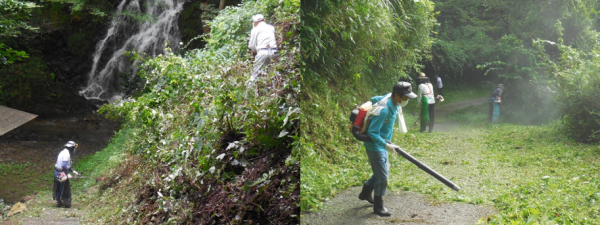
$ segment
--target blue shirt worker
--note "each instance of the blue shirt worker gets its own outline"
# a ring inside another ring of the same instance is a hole
[[[391,94],[384,96],[377,96],[372,98],[371,101],[374,104],[384,100],[385,104],[378,104],[371,113],[370,122],[367,132],[368,136],[371,138],[372,142],[364,142],[367,154],[373,173],[371,177],[363,184],[363,188],[358,199],[365,200],[374,205],[374,213],[380,216],[391,216],[391,213],[384,207],[382,197],[386,194],[388,177],[388,151],[394,151],[398,146],[391,144],[387,144],[386,140],[391,141],[393,128],[398,112],[398,108],[402,103],[410,98],[418,97],[412,91],[411,84],[407,82],[397,82],[394,86]],[[374,192],[374,198],[370,195]]]
[[[72,176],[69,171],[76,175],[80,174],[71,167],[71,155],[73,155],[75,150],[78,146],[74,141],[70,141],[65,144],[65,148],[59,153],[55,166],[54,178],[54,192],[53,197],[57,202],[57,207],[62,207],[69,208],[71,205],[71,190],[69,180]]]
[[[496,123],[500,113],[501,98],[503,93],[504,88],[503,84],[499,84],[495,90],[491,93],[489,100],[489,107],[488,122],[490,123]]]

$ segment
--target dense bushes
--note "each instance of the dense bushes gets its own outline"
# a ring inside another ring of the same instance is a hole
[[[436,28],[436,41],[432,47],[432,60],[423,62],[426,66],[425,71],[431,73],[439,73],[449,78],[445,80],[451,85],[453,81],[467,82],[473,85],[489,85],[490,91],[498,83],[503,83],[507,87],[504,105],[507,106],[501,118],[504,122],[527,124],[541,124],[557,118],[557,111],[552,103],[554,89],[545,76],[543,67],[538,60],[536,51],[532,46],[532,41],[536,39],[552,40],[563,39],[564,44],[579,48],[586,44],[582,38],[588,30],[593,29],[598,20],[596,1],[573,1],[551,0],[534,1],[502,0],[483,1],[469,0],[436,1],[436,10],[441,11],[437,17],[441,25]],[[548,48],[546,53],[555,58],[559,55],[555,48]],[[565,31],[557,32],[557,26]],[[495,84],[488,84],[489,80]]]
[[[405,73],[403,70],[420,67],[415,62],[424,57],[423,52],[428,49],[431,43],[429,36],[432,26],[436,23],[432,13],[433,3],[429,1],[420,1],[386,0],[368,1],[307,1],[303,2],[302,22],[303,26],[302,35],[303,60],[306,64],[305,79],[311,80],[313,76],[346,79],[350,79],[361,76],[374,77],[388,81],[396,80]]]
[[[348,113],[354,105],[365,101],[374,95],[381,95],[390,92],[394,82],[401,78],[406,79],[407,74],[420,68],[416,61],[423,59],[431,43],[430,32],[435,23],[433,16],[433,2],[404,0],[344,1],[302,1],[302,25],[303,89],[300,103],[303,110],[301,119],[302,157],[302,187],[301,204],[302,210],[313,210],[319,208],[322,202],[337,192],[357,183],[365,173],[366,166],[360,157],[362,147],[347,133]]]
[[[235,223],[240,224],[255,223],[266,224],[275,222],[284,224],[297,223],[300,209],[297,204],[299,200],[300,164],[297,158],[300,108],[297,99],[300,91],[299,50],[299,36],[292,39],[285,36],[296,32],[299,27],[299,0],[280,1],[272,0],[246,1],[239,6],[225,9],[211,22],[211,32],[205,49],[194,50],[183,56],[168,53],[146,61],[141,67],[139,75],[147,81],[143,95],[130,101],[104,107],[111,115],[123,117],[131,134],[131,143],[135,143],[129,154],[143,156],[144,169],[136,171],[136,180],[141,177],[135,202],[130,203],[134,210],[126,212],[127,218],[139,221],[154,222]],[[251,27],[250,18],[255,13],[264,13],[267,22],[276,26],[279,41],[283,40],[279,60],[273,64],[270,75],[253,86],[246,83],[252,70],[250,55],[246,48]],[[121,175],[116,171],[114,177]]]
[[[559,108],[562,116],[562,132],[568,136],[580,142],[596,143],[600,141],[600,92],[600,77],[597,72],[600,71],[600,45],[596,44],[597,41],[593,42],[586,48],[577,49],[561,44],[560,38],[558,43],[547,41],[539,40],[535,42],[535,46],[540,50],[539,58],[545,62],[546,69],[556,88],[555,99],[556,104]],[[553,58],[544,51],[549,48],[554,48],[559,50],[561,54],[560,57]],[[595,40],[599,40],[600,34],[594,31],[590,31],[585,38]]]

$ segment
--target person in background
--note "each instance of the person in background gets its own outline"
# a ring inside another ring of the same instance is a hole
[[[381,102],[373,111],[371,115],[370,124],[366,132],[372,141],[365,141],[364,145],[373,173],[371,177],[363,184],[363,188],[358,199],[365,200],[374,205],[373,209],[375,214],[382,216],[391,216],[391,213],[384,207],[382,198],[386,193],[389,174],[388,159],[388,151],[394,151],[394,149],[399,147],[393,144],[386,143],[386,140],[391,141],[393,131],[393,127],[398,113],[399,107],[410,98],[414,98],[418,97],[412,91],[411,84],[407,82],[397,82],[393,87],[391,94],[384,96],[376,96],[371,98],[371,102],[374,104]],[[374,192],[374,198],[370,195]]]
[[[80,175],[77,171],[73,170],[71,163],[71,155],[74,155],[74,151],[79,146],[74,141],[70,141],[65,144],[65,148],[59,153],[55,166],[54,178],[54,188],[53,199],[57,200],[57,207],[63,207],[69,208],[71,205],[71,191],[69,179],[73,178],[69,171],[76,175]]]
[[[500,113],[500,109],[501,99],[504,88],[503,84],[499,84],[496,89],[493,90],[490,96],[489,101],[489,107],[488,122],[491,123],[495,123]]]
[[[444,96],[443,95],[442,89],[443,85],[441,77],[438,76],[440,75],[435,75],[436,83],[436,85],[438,89],[438,95]]]
[[[264,20],[264,16],[261,14],[257,14],[252,17],[252,22],[253,26],[248,46],[252,53],[256,53],[254,64],[254,68],[251,77],[249,81],[255,81],[259,75],[265,73],[264,69],[277,55],[277,45],[275,35],[275,28],[271,25],[267,24]]]
[[[424,73],[420,73],[418,80],[422,81],[418,86],[419,90],[418,101],[421,107],[421,125],[420,132],[425,132],[428,124],[429,127],[429,131],[431,134],[434,124],[434,111],[435,97],[433,89],[433,86],[425,75]]]

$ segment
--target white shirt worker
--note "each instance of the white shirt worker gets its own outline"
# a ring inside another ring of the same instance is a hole
[[[71,160],[69,150],[66,148],[65,147],[59,154],[57,158],[57,161],[55,165],[56,169],[63,172],[67,173],[69,171],[62,171],[63,169],[63,162],[67,162],[67,169],[70,169],[71,167]]]
[[[264,17],[260,14],[256,14],[258,15],[253,16],[253,24],[255,25],[252,29],[250,39],[248,44],[248,48],[253,52],[257,53],[255,57],[254,65],[254,69],[251,77],[251,81],[255,80],[259,74],[266,72],[264,70],[269,63],[270,63],[272,59],[276,57],[277,51],[277,45],[275,37],[275,28],[271,25],[264,22]]]
[[[431,83],[423,83],[418,86],[419,90],[418,100],[419,104],[421,101],[421,97],[423,96],[427,98],[428,102],[428,104],[435,104],[435,99],[433,89],[433,87]]]

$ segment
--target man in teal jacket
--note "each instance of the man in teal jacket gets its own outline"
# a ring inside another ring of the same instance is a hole
[[[388,176],[388,153],[386,150],[394,151],[392,150],[397,147],[392,144],[387,144],[385,140],[391,141],[393,126],[395,122],[400,104],[409,100],[407,99],[418,97],[412,91],[411,84],[407,82],[398,82],[394,85],[392,93],[385,96],[376,96],[371,99],[374,106],[370,119],[370,124],[367,131],[369,137],[371,138],[372,142],[365,141],[364,144],[373,173],[371,177],[363,185],[363,189],[359,196],[359,199],[366,200],[374,205],[374,213],[381,216],[391,216],[391,213],[384,207],[382,197],[386,193]],[[374,190],[374,199],[370,196]],[[374,104],[384,101],[377,105]]]

